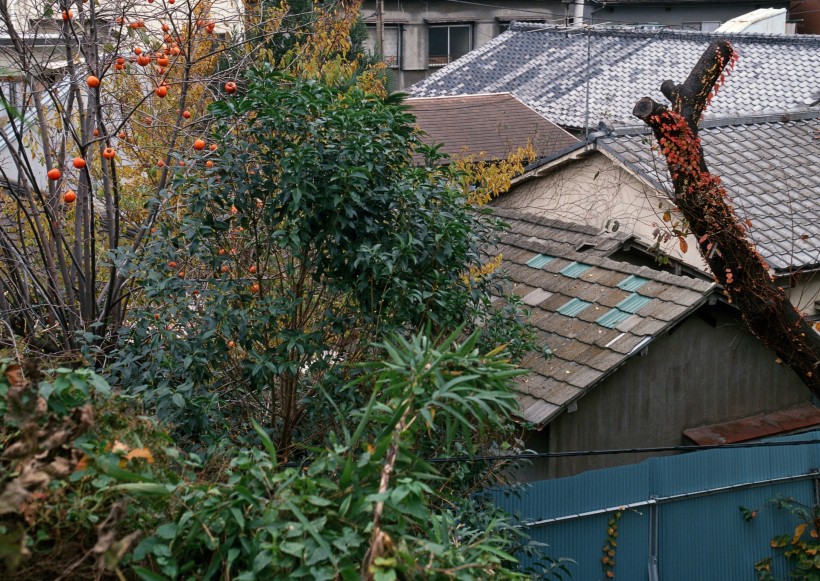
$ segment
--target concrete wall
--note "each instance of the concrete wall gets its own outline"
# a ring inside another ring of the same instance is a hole
[[[542,432],[533,434],[528,445],[535,449],[547,448],[552,452],[680,445],[686,443],[682,434],[685,429],[774,411],[812,400],[811,393],[789,368],[775,363],[775,356],[744,330],[738,318],[728,307],[719,305],[702,309],[705,317],[692,316],[675,330],[650,344],[645,356],[636,355],[611,376],[578,401],[576,412],[562,414]],[[520,477],[528,480],[566,476],[592,469],[634,463],[656,454],[627,454],[538,460],[521,472]]]
[[[386,0],[384,20],[386,26],[399,26],[401,35],[401,52],[400,65],[393,69],[396,89],[403,89],[425,78],[440,67],[429,66],[428,34],[430,26],[445,24],[468,24],[472,32],[472,49],[478,48],[500,34],[503,24],[513,21],[533,21],[563,24],[568,16],[568,5],[559,0],[505,0],[494,3],[456,3],[439,0],[424,2]],[[375,46],[376,0],[366,0],[360,10],[367,25],[371,47]]]

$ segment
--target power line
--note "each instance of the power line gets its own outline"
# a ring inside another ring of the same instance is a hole
[[[756,448],[820,444],[820,439],[776,442],[753,442],[729,444],[664,446],[637,448],[590,450],[578,451],[513,454],[501,455],[467,456],[432,458],[426,460],[432,463],[457,463],[536,459],[627,454],[633,453],[688,452],[721,449],[721,450],[751,448]]]
[[[487,462],[575,457],[628,454],[640,453],[681,452],[692,452],[701,451],[794,446],[820,444],[820,439],[809,440],[750,442],[728,444],[661,446],[637,448],[609,449],[557,452],[532,453],[493,455],[469,456],[426,458],[425,461],[436,464],[454,464],[480,462]],[[306,459],[300,463],[295,461],[279,464],[283,467],[298,467],[307,465],[311,462]]]

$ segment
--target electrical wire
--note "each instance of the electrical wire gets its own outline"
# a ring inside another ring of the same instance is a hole
[[[722,449],[720,450],[805,445],[820,444],[820,439],[776,442],[752,442],[729,444],[664,446],[636,448],[591,450],[577,451],[496,455],[444,457],[426,459],[432,463],[454,463],[487,462],[515,460],[545,459],[552,458],[629,454],[634,453],[685,452],[700,451]]]
[[[511,454],[493,455],[444,457],[426,458],[424,461],[435,464],[457,464],[481,462],[491,462],[540,459],[594,456],[642,453],[677,452],[694,452],[699,451],[796,446],[820,444],[820,439],[807,440],[748,442],[728,444],[663,446],[637,448],[609,449],[557,452]],[[302,462],[290,462],[279,464],[283,467],[299,467],[309,464],[309,460]]]

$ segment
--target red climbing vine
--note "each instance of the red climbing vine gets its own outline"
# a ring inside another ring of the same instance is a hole
[[[748,231],[752,224],[739,218],[719,178],[708,171],[698,133],[698,125],[709,102],[715,97],[739,58],[729,41],[715,41],[706,50],[682,84],[667,80],[662,83],[661,91],[671,103],[670,107],[645,96],[636,103],[632,113],[651,127],[667,163],[674,188],[672,197],[698,241],[699,250],[730,301],[738,307],[750,331],[799,375],[815,395],[820,396],[820,337],[799,311],[792,306],[783,290],[776,285],[767,264],[748,238]]]

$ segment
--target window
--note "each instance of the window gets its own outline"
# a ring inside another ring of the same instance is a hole
[[[384,25],[384,43],[382,59],[390,68],[399,68],[401,61],[401,29],[399,25]],[[365,41],[365,47],[368,52],[374,55],[378,53],[378,47],[377,28],[374,26],[368,26],[368,35]]]
[[[443,66],[470,52],[472,44],[472,29],[471,25],[459,24],[461,25],[434,25],[429,27],[428,64],[431,67]]]
[[[683,22],[682,25],[683,29],[688,30],[694,30],[706,32],[712,32],[719,28],[722,22],[716,21],[704,21],[702,22]]]

